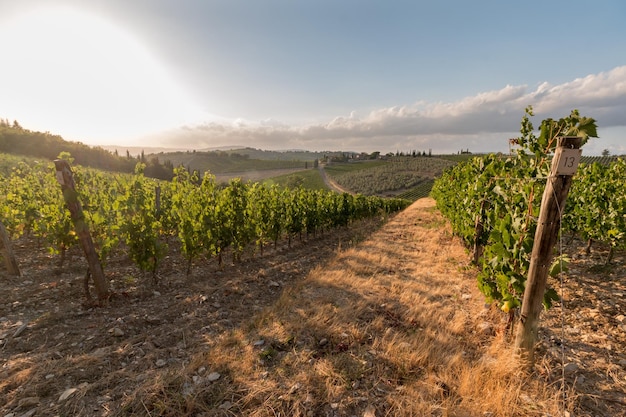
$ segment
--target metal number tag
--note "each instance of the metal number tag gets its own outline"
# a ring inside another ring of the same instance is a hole
[[[556,171],[556,175],[564,175],[571,176],[575,174],[582,154],[582,149],[573,149],[557,148],[554,156],[553,167],[553,172]]]

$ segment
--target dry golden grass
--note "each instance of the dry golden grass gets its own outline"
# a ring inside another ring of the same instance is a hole
[[[195,355],[190,363],[180,369],[143,380],[125,401],[127,414],[211,416],[217,415],[282,416],[528,416],[560,415],[564,411],[560,391],[522,372],[502,335],[480,325],[500,322],[499,313],[486,308],[471,273],[467,269],[468,257],[461,245],[453,238],[429,199],[417,202],[359,245],[339,252],[331,262],[313,270],[303,279],[285,288],[277,302],[250,317],[248,323],[218,337],[206,338],[204,351]],[[198,377],[205,368],[220,372],[220,379],[210,383]],[[185,386],[192,386],[188,394],[184,396]]]

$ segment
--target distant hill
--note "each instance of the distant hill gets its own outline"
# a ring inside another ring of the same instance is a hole
[[[329,156],[341,155],[341,152],[313,152],[305,150],[264,150],[247,147],[243,148],[233,148],[229,150],[223,150],[223,153],[245,155],[251,159],[266,160],[289,161],[305,161],[312,162],[317,159],[317,161]]]
[[[150,155],[161,160],[166,160],[174,166],[184,166],[190,171],[197,171],[202,174],[208,171],[214,174],[230,173],[252,171],[271,170],[293,168],[309,168],[313,166],[315,158],[303,160],[299,159],[271,159],[267,157],[272,153],[264,154],[264,159],[250,157],[250,154],[233,151],[211,151],[207,152],[197,151],[192,151],[161,153]]]
[[[183,152],[189,150],[183,147],[175,148],[163,147],[141,146],[131,146],[109,145],[102,145],[100,147],[112,153],[117,153],[121,155],[125,155],[128,153],[132,156],[136,156],[141,154],[143,151],[144,155],[161,154],[173,152]]]
[[[139,155],[143,153],[147,158],[156,158],[160,161],[176,167],[180,166],[203,173],[209,171],[213,174],[223,174],[261,170],[291,169],[311,167],[314,162],[323,160],[357,155],[357,152],[348,152],[334,151],[316,152],[304,150],[264,150],[234,145],[193,150],[181,148],[146,147],[107,145],[104,149],[121,154]]]
[[[315,160],[320,160],[329,157],[338,157],[348,155],[356,155],[355,152],[330,151],[316,152],[304,150],[265,150],[248,147],[241,147],[233,146],[231,147],[207,148],[198,150],[184,149],[173,149],[149,148],[155,152],[150,152],[146,149],[146,154],[151,153],[157,154],[160,157],[167,157],[171,154],[182,153],[206,153],[231,154],[243,155],[251,159],[264,160],[307,161],[311,162]]]
[[[60,136],[45,132],[32,131],[22,127],[16,120],[12,123],[5,119],[0,119],[0,152],[13,155],[55,160],[61,152],[69,152],[77,164],[110,171],[128,173],[133,172],[137,163],[142,162],[146,164],[145,175],[168,180],[172,178],[174,167],[183,166],[191,171],[196,170],[201,173],[209,171],[214,174],[283,169],[302,169],[313,166],[315,161],[326,156],[341,155],[341,152],[313,152],[297,150],[281,151],[266,151],[250,148],[229,149],[205,151],[185,151],[154,147],[97,147],[89,146],[79,142],[66,141]]]
[[[148,158],[143,153],[136,157],[129,154],[122,156],[99,147],[92,147],[79,142],[66,141],[60,136],[45,132],[31,131],[22,127],[17,121],[10,123],[6,120],[0,119],[0,152],[13,155],[27,156],[52,160],[56,159],[61,152],[69,152],[74,159],[76,164],[109,171],[129,173],[134,171],[136,164],[141,161],[147,165],[144,171],[146,176],[162,179],[171,179],[173,175],[173,166],[166,163],[161,164],[157,158]]]
[[[329,151],[317,152],[302,150],[264,150],[246,147],[237,149],[207,150],[203,151],[191,150],[172,152],[161,152],[149,155],[163,161],[167,161],[176,166],[183,166],[191,170],[196,170],[201,173],[208,171],[214,174],[221,174],[265,170],[288,169],[304,169],[313,167],[317,162],[328,161],[339,161],[356,160],[360,158],[376,158],[380,153],[368,154],[359,154],[355,152]]]
[[[277,150],[264,150],[241,146],[237,145],[196,149],[191,149],[183,147],[146,147],[132,146],[106,145],[101,147],[111,152],[117,152],[122,155],[128,152],[132,155],[139,155],[142,151],[146,155],[156,154],[160,159],[164,158],[168,158],[169,154],[186,153],[209,153],[213,152],[231,154],[247,155],[250,159],[266,160],[309,161],[320,160],[326,157],[334,157],[347,155],[356,155],[355,152],[330,151],[318,152],[297,149]]]

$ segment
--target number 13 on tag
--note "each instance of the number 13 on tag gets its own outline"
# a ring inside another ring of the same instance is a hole
[[[557,148],[554,157],[552,167],[552,171],[557,175],[564,175],[571,176],[575,174],[582,154],[582,149],[575,149]]]

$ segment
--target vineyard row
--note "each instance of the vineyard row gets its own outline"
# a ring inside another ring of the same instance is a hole
[[[123,246],[134,263],[143,271],[151,272],[155,278],[157,269],[167,254],[167,241],[172,237],[177,238],[190,269],[194,260],[200,257],[217,257],[221,265],[223,252],[229,248],[235,261],[240,258],[245,248],[254,245],[262,250],[264,245],[286,238],[291,244],[291,238],[348,225],[353,221],[372,216],[391,213],[403,209],[410,202],[400,199],[386,199],[299,188],[294,190],[255,183],[245,183],[238,179],[233,180],[226,186],[217,185],[214,177],[208,173],[201,178],[183,168],[176,169],[174,178],[170,183],[145,177],[142,172],[143,164],[138,164],[135,175],[113,175],[100,171],[79,167],[75,168],[76,191],[88,226],[100,258],[104,263],[112,251]],[[21,162],[8,176],[0,177],[0,218],[14,238],[27,234],[37,237],[53,252],[61,254],[61,263],[66,250],[77,244],[78,240],[53,167],[49,164],[28,165]]]
[[[590,137],[597,137],[594,119],[580,116],[576,110],[569,117],[558,120],[547,119],[542,122],[539,136],[535,136],[530,117],[532,112],[531,108],[522,121],[521,137],[517,141],[520,150],[506,159],[494,154],[468,160],[446,171],[434,184],[432,194],[441,212],[450,220],[453,230],[473,252],[475,263],[479,266],[478,285],[489,302],[494,302],[507,312],[520,307],[525,287],[543,191],[550,178],[550,169],[557,136],[576,134],[583,138],[583,144]],[[561,210],[561,231],[575,233],[585,240],[602,242],[610,247],[608,263],[614,250],[626,248],[626,160],[617,158],[605,165],[596,162],[580,165],[574,177],[565,208]],[[558,299],[556,291],[548,287],[544,295],[545,308]],[[551,269],[551,274],[556,274],[567,260],[557,257]]]

